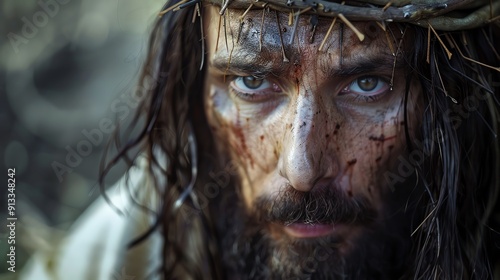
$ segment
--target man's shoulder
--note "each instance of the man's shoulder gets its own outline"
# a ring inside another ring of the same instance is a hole
[[[155,233],[142,244],[129,250],[126,248],[129,242],[146,231],[151,225],[153,218],[136,206],[127,190],[128,185],[134,189],[140,186],[143,187],[144,177],[135,170],[114,186],[108,193],[109,202],[102,197],[96,200],[73,225],[66,237],[53,246],[50,250],[37,252],[26,266],[20,279],[34,279],[38,280],[49,279],[94,279],[121,279],[125,276],[139,276],[132,273],[146,273],[152,265],[156,265],[155,248],[159,248],[158,243],[161,239]],[[143,260],[140,267],[130,263],[138,260]],[[144,195],[142,201],[148,204],[148,198]]]
[[[110,269],[115,266],[117,259],[123,246],[124,229],[128,220],[121,216],[107,205],[103,199],[98,199],[78,220],[72,228],[66,238],[57,243],[48,251],[40,251],[35,254],[29,264],[22,279],[64,279],[70,275],[77,277],[73,279],[110,279]]]

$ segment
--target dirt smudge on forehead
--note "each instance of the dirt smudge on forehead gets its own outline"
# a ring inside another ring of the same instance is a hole
[[[312,21],[313,16],[305,14],[299,16],[299,21],[294,33],[294,25],[289,26],[288,14],[278,13],[279,25],[277,21],[275,11],[252,10],[247,13],[243,19],[240,18],[244,11],[229,9],[225,16],[226,28],[223,28],[224,20],[222,20],[218,38],[219,42],[207,42],[212,50],[218,45],[218,49],[213,58],[225,58],[228,64],[233,61],[245,61],[269,67],[276,76],[286,71],[288,67],[294,66],[299,69],[305,61],[311,61],[312,57],[317,61],[316,66],[306,65],[320,69],[340,69],[341,65],[357,59],[361,56],[378,56],[385,55],[392,56],[385,33],[379,26],[372,22],[353,22],[356,28],[366,35],[364,41],[361,42],[355,33],[338,19],[332,31],[325,42],[323,50],[319,52],[319,47],[332,21],[331,18],[316,17],[317,19]],[[207,13],[211,24],[207,27],[217,29],[219,15],[216,8],[209,8]],[[398,35],[400,30],[391,33]],[[264,13],[264,21],[261,20]],[[311,44],[311,38],[315,38]],[[392,44],[396,47],[396,41]],[[284,55],[281,48],[284,47]],[[279,26],[283,30],[278,30]]]

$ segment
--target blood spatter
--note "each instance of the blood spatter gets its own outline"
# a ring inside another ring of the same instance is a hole
[[[338,132],[340,128],[340,124],[336,124],[333,134],[336,135]]]
[[[239,141],[240,142],[236,144],[238,145],[234,145],[237,150],[239,150],[238,153],[249,159],[252,169],[254,165],[254,161],[253,158],[251,154],[248,150],[246,143],[245,135],[244,135],[241,127],[232,127],[232,131],[233,133]]]
[[[347,162],[348,166],[349,167],[355,164],[356,162],[357,164],[357,159],[353,159]]]
[[[372,135],[368,137],[369,140],[374,141],[380,142],[384,142],[388,140],[395,139],[396,137],[396,135],[388,137],[387,137],[383,134],[379,135],[381,136],[374,136]]]

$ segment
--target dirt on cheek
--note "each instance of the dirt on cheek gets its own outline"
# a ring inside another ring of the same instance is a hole
[[[238,108],[236,116],[236,121],[229,124],[230,132],[231,130],[232,137],[230,137],[231,141],[231,145],[235,150],[235,156],[243,160],[251,162],[250,163],[251,168],[255,167],[254,166],[254,161],[253,157],[248,148],[247,142],[242,123],[241,123],[239,110]],[[246,123],[248,123],[250,119],[246,119]]]

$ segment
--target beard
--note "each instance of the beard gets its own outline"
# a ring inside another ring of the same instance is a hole
[[[241,199],[235,191],[229,191],[218,206],[218,214],[217,232],[225,269],[228,273],[228,279],[398,279],[408,270],[411,257],[411,221],[416,212],[410,207],[404,208],[408,200],[408,191],[396,191],[387,195],[386,201],[390,201],[378,214],[367,200],[361,197],[351,197],[336,188],[328,188],[316,189],[310,192],[300,192],[286,185],[275,198],[262,197],[256,200],[251,210],[244,207]],[[276,233],[271,227],[278,225],[282,227],[292,223],[319,224],[344,224],[356,230],[359,234],[344,236],[332,234],[327,236],[312,238],[293,238],[283,232]]]

